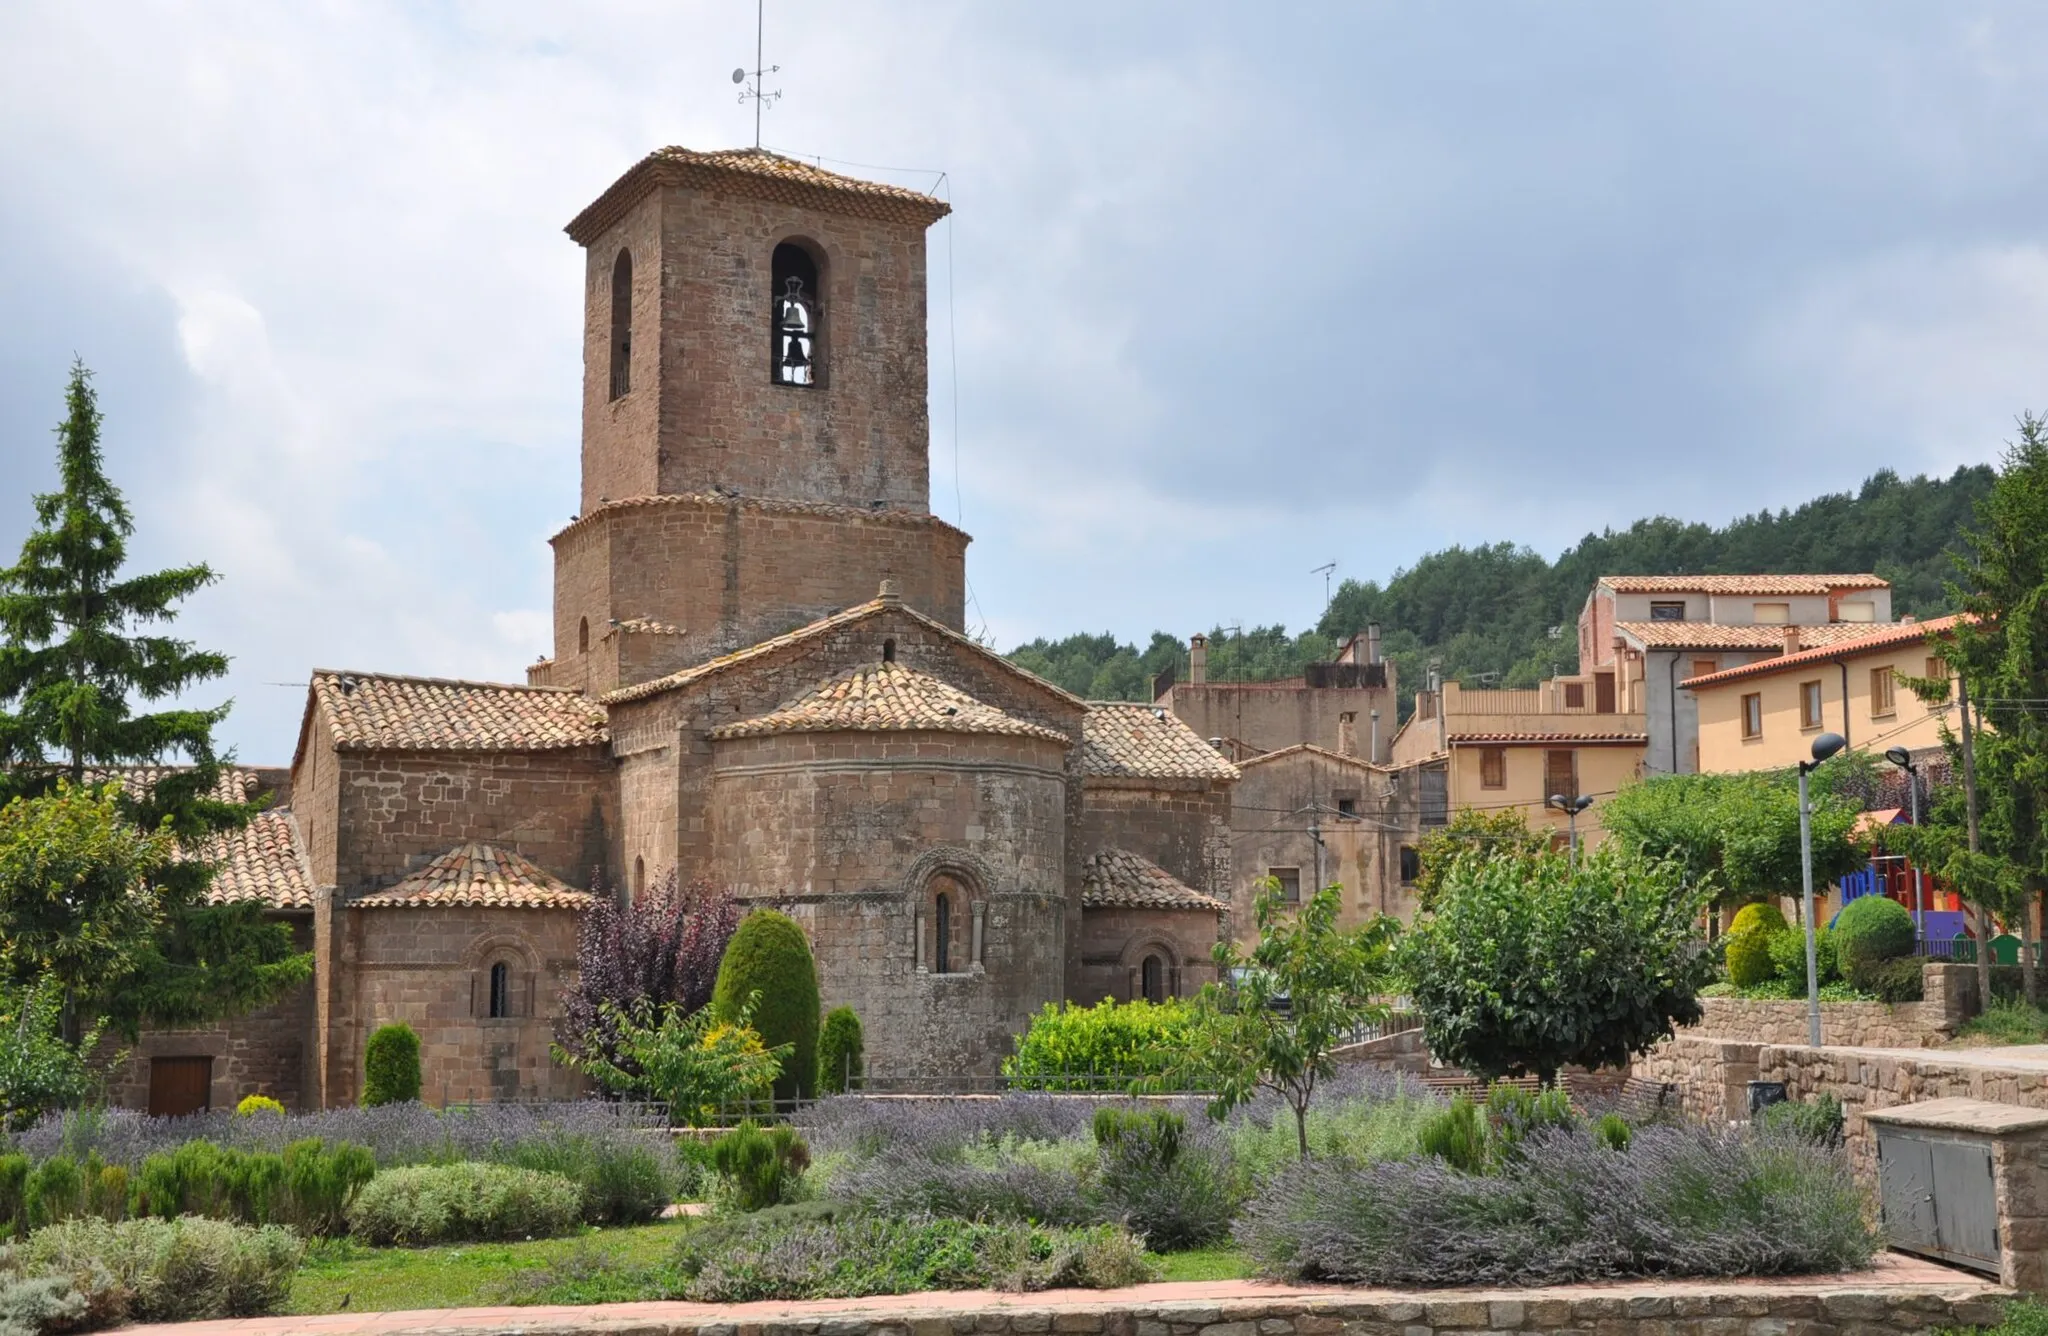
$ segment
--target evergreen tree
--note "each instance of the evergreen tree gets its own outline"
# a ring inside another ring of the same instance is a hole
[[[227,657],[149,630],[173,621],[178,603],[218,578],[198,564],[137,576],[122,573],[134,520],[106,472],[99,439],[102,419],[89,371],[74,362],[66,395],[67,417],[58,429],[59,489],[35,498],[36,523],[13,566],[0,570],[0,800],[50,794],[62,780],[77,786],[118,767],[186,762],[179,768],[123,784],[123,817],[142,830],[168,832],[184,853],[151,878],[165,915],[161,926],[137,941],[131,967],[101,981],[101,995],[89,1001],[128,1034],[147,1022],[187,1025],[257,1007],[311,975],[311,956],[293,951],[288,926],[265,919],[260,905],[208,906],[205,896],[213,871],[206,852],[221,835],[246,825],[255,811],[239,794],[221,793],[224,758],[216,753],[212,733],[230,707],[138,709],[174,698],[227,672]]]

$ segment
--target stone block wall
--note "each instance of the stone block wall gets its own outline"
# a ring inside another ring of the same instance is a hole
[[[1951,1004],[1939,999],[1917,1003],[1843,1002],[1822,1003],[1823,1043],[1833,1046],[1884,1048],[1936,1048],[1951,1039],[1967,1015],[1951,1009]],[[1805,1001],[1752,1001],[1734,998],[1711,997],[1701,999],[1705,1015],[1701,1023],[1687,1028],[1686,1033],[1705,1038],[1721,1038],[1772,1044],[1805,1044],[1809,1037],[1808,1009]],[[1953,971],[1954,966],[1928,968]]]
[[[1167,970],[1165,989],[1167,997],[1191,998],[1217,976],[1211,953],[1228,920],[1205,911],[1115,907],[1090,907],[1083,910],[1080,957],[1080,986],[1069,999],[1086,1006],[1107,998],[1128,1002],[1142,996],[1141,973],[1146,956],[1159,954]]]
[[[1689,1117],[1713,1124],[1747,1117],[1747,1082],[1758,1078],[1758,1054],[1763,1045],[1701,1036],[1689,1030],[1661,1044],[1632,1063],[1631,1074],[1640,1079],[1675,1085],[1682,1110]]]
[[[1229,785],[1199,780],[1127,780],[1092,776],[1084,781],[1079,836],[1082,858],[1103,849],[1123,849],[1150,860],[1188,886],[1226,902],[1232,902],[1231,829],[1232,794]]]

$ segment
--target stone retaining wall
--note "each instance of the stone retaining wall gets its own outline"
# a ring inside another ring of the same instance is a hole
[[[1977,1012],[1974,967],[1931,960],[1922,967],[1923,1001],[1916,1003],[1846,1002],[1822,1003],[1824,1044],[1851,1047],[1906,1048],[1938,1047],[1952,1038],[1962,1023]],[[1807,1005],[1803,1000],[1757,1001],[1725,997],[1701,998],[1705,1015],[1700,1023],[1683,1031],[1688,1036],[1763,1044],[1806,1044],[1808,1037]]]
[[[1763,1044],[1701,1037],[1689,1029],[1633,1062],[1631,1074],[1637,1078],[1668,1083],[1677,1088],[1681,1110],[1689,1117],[1713,1124],[1747,1115],[1747,1082],[1758,1078],[1758,1054]]]

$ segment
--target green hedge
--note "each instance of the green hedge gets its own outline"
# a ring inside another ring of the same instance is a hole
[[[365,1080],[362,1103],[367,1106],[419,1100],[421,1090],[420,1045],[417,1035],[407,1023],[399,1022],[379,1027],[367,1040],[365,1054]]]
[[[485,1241],[559,1236],[575,1229],[580,1222],[584,1195],[576,1183],[558,1174],[489,1163],[463,1162],[453,1164],[399,1168],[381,1172],[360,1192],[349,1211],[350,1233],[373,1245],[416,1245],[469,1240]]]
[[[734,1020],[750,998],[755,998],[752,1025],[770,1050],[789,1043],[794,1049],[773,1089],[776,1099],[808,1098],[816,1091],[820,1005],[816,968],[810,946],[801,927],[790,917],[773,910],[755,910],[742,920],[726,947],[714,987],[713,1004],[723,1016]]]
[[[1136,1080],[1160,1076],[1195,1043],[1196,1014],[1191,1007],[1173,1000],[1158,1005],[1142,1000],[1126,1003],[1105,1000],[1092,1007],[1050,1003],[1035,1016],[1002,1070],[1014,1087],[1053,1090],[1123,1089]]]

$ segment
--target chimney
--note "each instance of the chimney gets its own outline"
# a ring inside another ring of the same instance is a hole
[[[1370,713],[1371,728],[1368,760],[1378,764],[1381,759],[1380,754],[1379,729],[1380,711],[1374,708]]]
[[[1796,653],[1801,650],[1800,628],[1795,625],[1788,625],[1783,628],[1783,653],[1788,655]]]
[[[1371,622],[1366,629],[1367,664],[1377,664],[1381,663],[1381,630],[1379,622]]]
[[[1189,680],[1191,685],[1200,686],[1206,683],[1206,636],[1197,632],[1191,637],[1189,656]]]
[[[1356,756],[1356,741],[1355,712],[1340,712],[1337,735],[1337,751],[1343,756]]]

